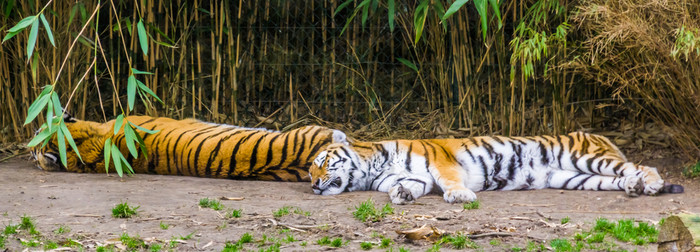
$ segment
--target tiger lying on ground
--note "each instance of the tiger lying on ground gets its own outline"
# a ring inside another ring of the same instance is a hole
[[[587,133],[575,132],[567,135],[527,137],[478,137],[461,139],[402,140],[375,142],[357,142],[350,144],[331,144],[318,155],[310,169],[312,188],[315,194],[332,195],[348,191],[375,190],[387,193],[394,204],[406,204],[430,192],[435,185],[442,191],[444,200],[450,203],[476,201],[475,191],[492,190],[518,190],[550,188],[580,190],[624,190],[630,196],[637,196],[641,194],[654,195],[661,192],[680,193],[684,190],[681,185],[665,185],[655,168],[630,163],[616,146],[605,137]]]
[[[148,150],[147,159],[142,155],[133,160],[126,147],[123,130],[117,135],[113,135],[114,120],[104,123],[77,120],[67,115],[64,119],[82,157],[82,163],[70,148],[67,152],[67,166],[63,165],[59,159],[56,136],[43,149],[40,144],[30,150],[39,168],[49,171],[94,172],[105,172],[103,152],[105,140],[109,138],[118,145],[136,173],[143,173],[237,179],[271,180],[280,181],[308,181],[308,169],[316,156],[328,143],[346,143],[346,137],[343,132],[319,126],[306,126],[283,133],[274,131],[203,122],[193,119],[179,120],[141,116],[128,116],[126,120],[147,129],[159,131],[152,135],[136,130],[142,138]],[[114,171],[114,166],[110,164],[110,170]]]

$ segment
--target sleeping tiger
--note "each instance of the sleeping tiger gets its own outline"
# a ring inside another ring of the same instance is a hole
[[[476,201],[475,191],[492,190],[517,190],[551,188],[579,190],[624,190],[629,196],[652,195],[663,192],[680,193],[684,190],[680,185],[665,185],[655,168],[630,163],[616,146],[606,137],[587,133],[575,132],[567,135],[527,137],[478,137],[461,139],[402,140],[375,142],[357,142],[350,144],[332,144],[319,154],[310,169],[312,188],[315,194],[332,195],[348,191],[375,190],[387,193],[394,204],[405,204],[431,192],[436,184],[447,203]]]
[[[113,143],[117,143],[121,151],[128,160],[136,173],[143,173],[237,179],[245,179],[287,181],[308,181],[308,170],[314,158],[328,143],[346,143],[346,137],[343,132],[319,126],[306,126],[283,133],[263,129],[238,127],[229,125],[208,123],[193,119],[179,120],[141,116],[128,116],[126,120],[147,129],[159,131],[152,135],[136,130],[144,141],[148,151],[147,157],[141,155],[136,160],[131,157],[126,146],[123,130],[117,135],[113,135],[114,120],[104,123],[77,120],[67,115],[64,120],[73,137],[82,158],[82,163],[69,147],[66,167],[59,160],[56,136],[43,148],[39,144],[31,150],[38,167],[48,171],[95,172],[105,172],[103,151],[105,140],[110,137]],[[115,170],[112,164],[109,170]]]

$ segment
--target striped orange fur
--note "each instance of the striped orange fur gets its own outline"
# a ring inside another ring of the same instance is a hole
[[[376,142],[357,142],[350,144],[330,144],[315,160],[310,170],[313,191],[317,194],[327,195],[338,194],[346,191],[373,190],[388,192],[392,202],[400,204],[410,202],[430,192],[436,186],[442,193],[446,202],[466,202],[476,200],[475,192],[485,190],[517,190],[550,188],[580,190],[624,190],[630,197],[642,194],[652,195],[662,192],[682,193],[683,187],[679,185],[666,185],[655,168],[630,163],[616,146],[604,136],[579,132],[566,135],[525,137],[479,137],[460,139],[399,140]]]
[[[117,143],[121,151],[131,164],[135,173],[142,173],[220,178],[286,181],[309,181],[308,170],[315,156],[329,144],[335,142],[346,142],[345,134],[340,131],[318,126],[306,126],[283,133],[264,129],[238,127],[229,125],[208,123],[193,119],[179,120],[141,116],[129,116],[125,120],[150,130],[158,130],[154,135],[135,130],[143,139],[148,151],[147,157],[141,155],[136,159],[132,159],[125,144],[123,130],[117,135],[113,135],[114,120],[104,123],[77,120],[73,118],[66,118],[66,124],[73,137],[82,157],[82,163],[69,147],[66,167],[60,162],[55,137],[44,148],[36,147],[32,149],[32,153],[41,169],[51,171],[60,170],[74,172],[105,172],[103,152],[105,140],[110,137],[113,143]],[[114,165],[110,165],[110,170],[114,170]]]

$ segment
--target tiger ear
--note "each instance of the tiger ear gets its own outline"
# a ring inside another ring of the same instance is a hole
[[[77,121],[69,112],[65,111],[64,110],[63,117],[63,121],[67,123],[73,123]]]
[[[346,134],[341,131],[337,130],[333,130],[332,136],[333,140],[333,143],[341,143],[347,145],[348,145],[348,139],[346,135]]]

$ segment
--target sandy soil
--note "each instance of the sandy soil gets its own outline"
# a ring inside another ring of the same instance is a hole
[[[413,251],[424,251],[433,245],[427,241],[411,242],[394,231],[419,227],[425,224],[439,228],[449,233],[460,232],[475,234],[502,232],[505,236],[488,235],[474,240],[484,251],[504,251],[515,247],[524,248],[529,241],[546,244],[554,238],[571,238],[575,233],[590,229],[596,218],[602,217],[614,220],[626,218],[655,223],[665,216],[683,211],[700,212],[700,198],[695,194],[700,188],[700,183],[688,181],[677,176],[666,179],[685,186],[686,193],[648,197],[628,198],[621,192],[566,191],[554,190],[495,192],[477,192],[482,207],[475,210],[464,210],[462,204],[447,204],[438,194],[421,198],[413,205],[394,205],[395,213],[379,222],[366,224],[354,219],[352,213],[361,202],[371,198],[380,206],[389,202],[387,194],[376,192],[356,192],[333,196],[314,196],[308,183],[292,183],[224,180],[173,176],[139,175],[122,179],[114,175],[94,174],[51,173],[38,170],[25,156],[0,163],[0,225],[18,224],[22,216],[29,216],[34,220],[44,242],[49,240],[59,242],[68,238],[81,242],[88,252],[103,244],[113,243],[124,233],[143,238],[149,243],[165,243],[172,239],[192,234],[191,239],[179,241],[174,251],[220,251],[227,241],[236,241],[246,232],[253,234],[254,240],[259,241],[265,236],[283,239],[291,233],[298,242],[281,242],[282,251],[327,250],[331,247],[317,245],[316,241],[325,236],[332,238],[341,237],[348,242],[340,250],[360,250],[360,242],[367,241],[378,243],[380,234],[393,240],[392,249],[403,247]],[[111,208],[122,202],[139,206],[138,215],[129,219],[119,219],[111,216]],[[225,210],[216,211],[198,206],[199,199],[206,198],[239,197],[243,200],[222,200]],[[666,167],[680,167],[679,160],[668,159],[648,160],[643,164],[657,166],[663,175],[677,174]],[[20,239],[30,238],[26,230],[7,238],[5,248],[10,251],[23,251]],[[656,251],[656,244],[641,246],[619,243],[620,248]],[[289,205],[291,214],[275,219],[272,212]],[[226,218],[226,212],[232,209],[243,209],[241,218]],[[269,247],[273,243],[268,241],[260,248],[258,243],[245,245],[246,251]],[[55,232],[61,226],[69,227],[70,232],[59,234]],[[561,225],[561,219],[569,216],[571,222]],[[292,231],[284,233],[286,227],[292,227]],[[165,231],[160,225],[170,225]],[[450,250],[445,244],[443,251]]]

